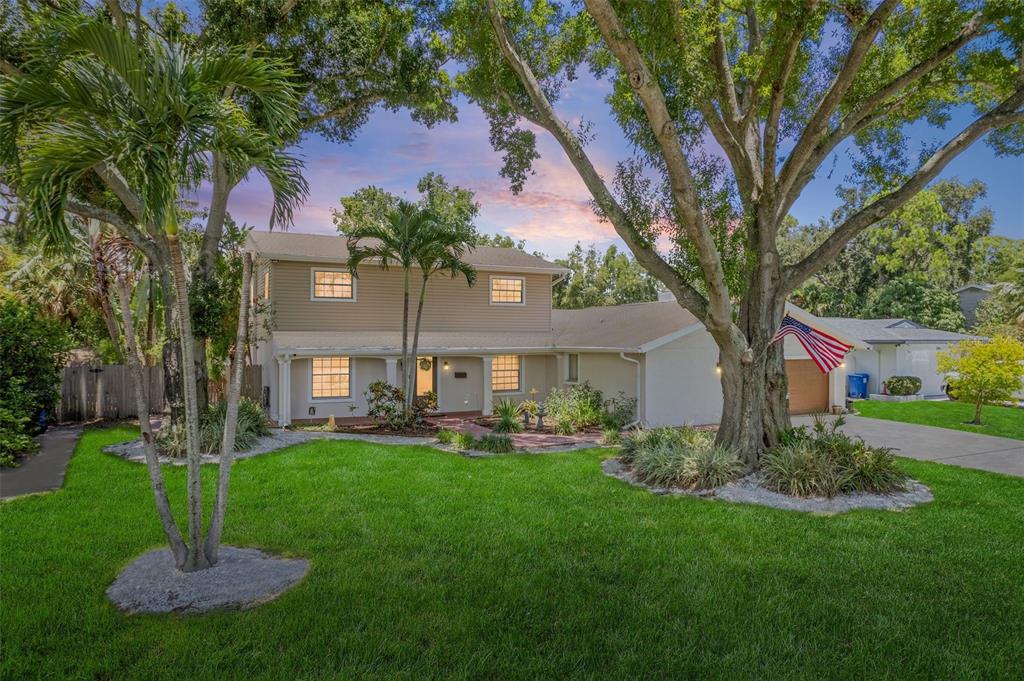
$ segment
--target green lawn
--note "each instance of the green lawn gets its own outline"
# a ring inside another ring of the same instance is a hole
[[[599,465],[607,450],[472,460],[426,448],[321,441],[237,463],[225,541],[311,559],[307,580],[277,600],[248,612],[189,616],[123,616],[106,601],[104,591],[124,564],[162,542],[144,468],[98,452],[102,445],[125,439],[129,430],[88,430],[71,462],[64,490],[0,504],[0,629],[3,678],[502,678],[911,678],[1006,678],[1019,675],[1024,661],[1024,480],[942,465],[902,460],[908,470],[933,488],[936,502],[904,512],[862,511],[830,518],[692,498],[658,497],[602,475]],[[183,500],[183,469],[168,474],[174,499]]]
[[[960,430],[971,432],[1024,440],[1024,409],[996,406],[984,406],[982,412],[983,425],[978,426],[965,423],[974,419],[974,406],[966,403],[947,401],[921,401],[900,403],[873,401],[857,401],[855,408],[863,416]]]

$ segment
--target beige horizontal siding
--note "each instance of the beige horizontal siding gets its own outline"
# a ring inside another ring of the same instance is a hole
[[[310,271],[315,268],[338,269],[337,264],[275,261],[272,265],[272,298],[275,329],[283,331],[321,331],[400,330],[402,322],[403,279],[401,269],[385,271],[378,267],[362,267],[356,281],[356,301],[314,301],[310,299]],[[490,305],[489,300],[489,273],[480,271],[475,287],[470,288],[463,279],[453,280],[445,275],[432,278],[428,285],[422,324],[423,331],[545,331],[551,329],[551,274],[526,274],[526,303],[522,305]],[[414,321],[419,284],[414,276],[411,283],[410,324]]]

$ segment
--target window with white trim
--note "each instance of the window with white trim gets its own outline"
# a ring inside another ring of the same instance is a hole
[[[350,378],[351,361],[349,357],[313,357],[312,362],[312,399],[347,399],[351,397]]]
[[[493,304],[513,304],[520,305],[524,303],[525,284],[523,277],[492,277],[490,280],[490,302]]]
[[[491,368],[491,376],[492,392],[519,392],[521,384],[521,368],[520,355],[502,355],[493,357]]]
[[[354,284],[351,272],[330,270],[313,270],[312,293],[314,299],[339,300],[354,300]]]
[[[575,383],[579,381],[579,354],[568,354],[567,382]]]

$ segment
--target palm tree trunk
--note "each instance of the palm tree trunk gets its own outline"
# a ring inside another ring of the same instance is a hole
[[[404,416],[408,418],[410,405],[409,398],[409,378],[410,364],[408,353],[408,333],[409,311],[410,283],[410,276],[409,269],[405,267],[404,274],[404,290],[403,309],[402,332],[403,391],[404,395]]]
[[[208,568],[210,564],[206,558],[203,543],[200,445],[199,440],[199,417],[196,384],[196,370],[194,344],[183,257],[177,231],[177,225],[173,223],[167,231],[167,236],[174,279],[182,355],[183,387],[185,406],[186,451],[187,461],[187,495],[188,541],[190,548],[183,571],[193,571]]]
[[[120,312],[125,332],[126,350],[125,355],[132,381],[140,424],[140,433],[143,444],[145,459],[158,514],[166,537],[169,543],[176,566],[181,569],[187,558],[188,550],[175,521],[170,506],[149,420],[149,403],[143,378],[143,365],[136,341],[135,330],[128,302],[129,296],[127,286],[118,280],[118,296],[120,303]]]
[[[418,303],[415,321],[412,343],[411,354],[413,365],[413,372],[410,381],[410,398],[408,401],[408,407],[411,411],[415,400],[415,378],[417,369],[419,336],[420,336],[421,318],[424,305],[425,294],[428,277],[424,276],[422,282]]]
[[[229,482],[234,456],[234,448],[243,371],[245,360],[245,347],[248,334],[249,291],[252,272],[252,256],[247,251],[243,257],[242,284],[235,348],[228,391],[218,480],[211,523],[205,542],[205,554],[211,564],[216,564],[218,555],[226,508]]]

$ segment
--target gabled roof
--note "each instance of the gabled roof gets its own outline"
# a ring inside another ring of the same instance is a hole
[[[926,328],[908,319],[864,319],[842,318],[824,318],[825,322],[869,344],[884,344],[938,342],[955,342],[979,337],[953,332]]]
[[[954,290],[953,293],[959,293],[965,291],[965,290],[976,289],[988,292],[992,291],[995,286],[994,284],[978,283],[969,283]]]
[[[270,232],[253,230],[248,235],[248,247],[260,257],[271,260],[346,263],[349,255],[346,238],[342,236],[278,231]],[[479,269],[487,271],[528,272],[541,272],[551,274],[564,274],[568,272],[566,268],[515,248],[503,248],[488,246],[477,246],[467,253],[464,260]]]
[[[674,335],[679,338],[687,332],[703,328],[697,318],[675,302],[676,301],[641,303],[573,309],[552,309],[552,318],[556,347],[568,349],[611,349],[623,351],[644,352],[652,348],[651,344]]]

